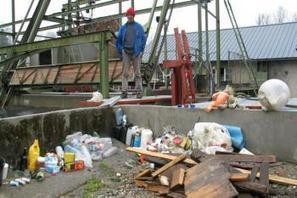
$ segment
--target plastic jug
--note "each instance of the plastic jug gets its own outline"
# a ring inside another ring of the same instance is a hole
[[[151,143],[152,141],[153,132],[149,129],[143,129],[141,132],[141,142],[140,146],[142,149],[146,149],[148,143]]]
[[[123,124],[123,117],[124,113],[122,109],[120,108],[118,108],[115,112],[116,123],[118,126]]]
[[[37,169],[37,160],[40,154],[40,152],[39,143],[37,139],[35,139],[33,144],[31,145],[29,149],[28,160],[28,169],[31,171],[33,171]]]
[[[128,128],[126,138],[126,145],[131,145],[132,136],[135,135],[137,130],[138,130],[138,126],[134,126],[130,128]]]

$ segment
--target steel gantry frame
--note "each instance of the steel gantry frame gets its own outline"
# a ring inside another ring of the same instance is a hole
[[[121,19],[125,14],[122,9],[122,3],[125,2],[130,1],[132,7],[136,6],[134,0],[111,0],[102,2],[98,0],[93,1],[87,0],[78,0],[74,2],[69,0],[70,4],[64,4],[63,8],[67,8],[60,12],[42,16],[39,19],[55,22],[58,24],[41,27],[37,27],[36,34],[41,31],[68,26],[76,23],[74,16],[83,11],[107,6],[115,4],[119,4],[119,9],[118,14],[113,14],[92,19],[92,22],[98,22],[110,19]],[[166,14],[169,8],[173,9],[178,8],[196,5],[198,4],[198,22],[199,42],[198,46],[199,50],[199,56],[202,56],[202,47],[201,8],[205,9],[207,15],[209,14],[216,19],[217,25],[217,70],[218,74],[220,70],[220,41],[219,0],[216,0],[216,15],[206,9],[205,1],[208,3],[210,0],[187,0],[175,3],[176,1],[164,0],[163,5],[157,6],[157,0],[154,0],[153,8],[140,9],[136,10],[138,15],[140,14],[151,13],[150,20],[154,16],[152,12],[156,12],[161,11],[160,15],[165,17],[160,17],[164,20],[160,23],[169,23],[166,20]],[[81,39],[71,39],[72,37],[60,39],[52,39],[47,42],[37,42],[12,46],[5,48],[0,48],[0,54],[9,54],[6,60],[0,62],[0,66],[12,60],[14,61],[29,55],[35,52],[36,53],[51,47],[57,47],[61,45],[61,43],[72,45],[77,44],[85,38],[89,38],[85,40],[92,40],[90,35],[86,35],[86,37],[75,37]],[[32,22],[32,18],[26,18],[22,20],[15,21],[14,12],[13,10],[13,18],[12,22],[0,25],[0,27],[15,26],[16,24],[23,23],[28,21]],[[159,40],[162,29],[163,28],[164,32],[168,28],[168,24],[159,24],[158,26],[163,26],[155,35],[154,40]],[[102,58],[109,55],[106,53],[107,45],[100,43],[99,47],[102,53]],[[106,87],[108,87],[108,83],[103,83],[102,87],[105,97],[107,94]],[[102,80],[107,76],[106,70],[102,69]],[[151,62],[156,62],[155,54],[150,58]],[[15,29],[13,27],[13,32],[5,34],[16,35]],[[18,35],[26,33],[26,31],[19,31]],[[219,78],[217,79],[218,86],[220,81],[219,79],[220,75],[215,75]],[[15,57],[11,57],[9,53],[13,53]],[[109,59],[104,58],[105,62]],[[48,2],[51,0],[47,0],[44,2]],[[107,38],[102,40],[108,40]],[[12,1],[13,4],[15,0]],[[147,32],[149,32],[149,28]]]

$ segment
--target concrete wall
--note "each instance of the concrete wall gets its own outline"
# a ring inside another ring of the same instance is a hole
[[[293,162],[297,162],[297,135],[296,130],[297,116],[297,112],[265,112],[259,111],[227,110],[221,111],[219,110],[207,113],[202,110],[192,109],[181,109],[173,107],[147,106],[142,106],[136,105],[134,106],[121,106],[128,117],[128,121],[140,126],[151,128],[156,136],[162,132],[163,127],[170,125],[175,127],[181,131],[179,132],[186,134],[189,130],[193,128],[195,122],[200,118],[200,122],[215,122],[223,124],[227,124],[240,126],[243,130],[246,141],[246,147],[253,152],[257,154],[272,154],[277,155],[278,159]]]
[[[290,89],[291,93],[291,97],[297,97],[297,86],[296,88],[297,80],[296,76],[297,70],[297,62],[295,61],[281,61],[277,62],[271,62],[270,64],[268,76],[270,80],[274,78],[282,80],[287,83]]]
[[[26,116],[13,117],[0,120],[0,156],[3,156],[11,165],[16,165],[23,151],[24,147],[29,147],[35,138],[38,138],[40,143],[41,153],[44,154],[49,151],[54,151],[55,147],[61,144],[67,135],[77,131],[81,131],[87,133],[92,133],[95,131],[101,134],[109,135],[111,132],[111,128],[114,124],[114,118],[112,109],[85,108],[76,109],[59,111],[37,114]]]
[[[72,108],[80,107],[80,101],[85,101],[91,98],[92,97],[92,93],[87,93],[89,94],[79,95],[70,95],[46,94],[27,94],[17,95],[13,96],[9,102],[9,105],[14,106],[25,106],[44,107],[57,108],[61,109]]]

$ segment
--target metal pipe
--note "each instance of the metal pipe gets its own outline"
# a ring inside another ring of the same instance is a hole
[[[122,12],[122,1],[120,1],[119,4],[119,14],[123,13]],[[123,25],[122,24],[122,18],[120,18],[119,21],[119,26]]]
[[[13,40],[14,45],[16,43],[21,32],[25,22],[26,22],[28,16],[31,10],[35,0],[32,0],[27,11],[23,20],[16,36],[15,37],[14,42]]]
[[[209,94],[212,95],[214,91],[213,88],[213,71],[212,67],[210,63],[209,50],[209,40],[208,23],[208,3],[206,0],[205,3],[205,34],[206,52],[205,50],[206,58],[206,64],[208,68],[209,72],[208,78],[209,82]]]
[[[165,37],[164,40],[164,60],[167,60],[168,59],[167,46],[167,28],[164,28],[164,31],[163,36]],[[169,69],[167,67],[165,70],[165,74],[166,76],[164,77],[165,85],[166,89],[168,89],[169,85],[168,77],[167,77],[169,73]],[[166,24],[167,27],[169,24]]]
[[[199,55],[201,58],[202,61],[203,59],[203,52],[202,37],[202,8],[201,3],[198,3],[198,41]]]
[[[152,49],[150,54],[149,63],[153,63],[156,56],[155,54],[157,49],[161,34],[161,32],[163,28],[164,23],[166,19],[167,12],[169,8],[170,2],[170,0],[164,0],[159,21],[155,35],[155,36],[152,43]]]
[[[221,57],[220,59],[221,54],[220,52],[221,48],[220,43],[220,7],[219,0],[216,0],[216,69],[217,87],[219,90],[221,81],[220,71],[221,69],[220,61]]]
[[[11,1],[12,11],[12,24],[13,22],[12,29],[12,35],[13,33],[12,38],[13,42],[15,39],[15,31],[16,33],[15,26],[15,0],[13,0]]]
[[[104,34],[101,34],[101,40],[99,44],[100,54],[100,63],[99,61],[100,67],[100,81],[101,91],[104,98],[108,98],[109,96],[109,81],[108,62],[108,42],[106,33],[102,33]]]
[[[131,0],[131,7],[134,8],[135,6],[134,0]]]
[[[158,0],[154,0],[150,14],[148,22],[147,30],[145,30],[148,38],[149,35],[150,29],[151,28],[152,20],[153,20],[156,9],[157,4]]]

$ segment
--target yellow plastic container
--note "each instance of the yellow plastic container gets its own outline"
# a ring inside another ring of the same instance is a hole
[[[28,168],[31,172],[32,171],[36,170],[38,166],[37,164],[37,160],[40,155],[40,151],[38,139],[35,139],[33,144],[30,146],[28,156]]]
[[[65,164],[69,164],[67,163],[71,164],[74,163],[75,159],[75,154],[70,152],[65,152],[64,155],[64,160]]]

